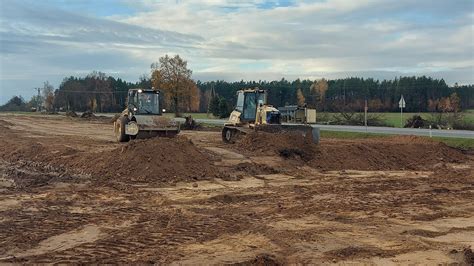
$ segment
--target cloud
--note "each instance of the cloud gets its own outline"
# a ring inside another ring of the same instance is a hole
[[[473,48],[472,15],[467,7],[472,6],[471,1],[454,1],[454,3],[426,1],[378,1],[368,0],[360,1],[331,0],[327,1],[302,3],[287,7],[261,10],[257,5],[240,7],[238,12],[223,12],[220,7],[227,1],[213,2],[198,6],[192,1],[187,1],[180,4],[158,3],[150,11],[140,12],[130,17],[116,17],[117,20],[138,25],[157,25],[164,28],[189,33],[198,34],[205,39],[199,51],[189,56],[203,60],[219,59],[236,60],[274,61],[274,68],[287,65],[292,66],[302,61],[310,61],[326,64],[318,67],[329,70],[348,71],[394,68],[406,68],[428,70],[422,67],[445,61],[447,66],[464,67],[473,65],[472,52]],[[307,62],[309,72],[315,65]],[[292,71],[283,67],[280,72]],[[286,60],[289,64],[281,64],[281,60]],[[172,17],[165,15],[173,13]]]
[[[374,77],[379,79],[392,78],[401,75],[427,75],[444,79],[451,83],[472,83],[474,78],[473,34],[472,29],[472,9],[466,8],[473,4],[467,1],[458,1],[454,3],[425,1],[337,1],[297,3],[284,8],[260,9],[257,5],[240,7],[238,11],[226,12],[212,4],[197,7],[191,2],[180,4],[161,3],[159,8],[150,8],[151,11],[140,12],[130,17],[116,17],[120,21],[140,25],[144,24],[165,26],[167,29],[202,35],[205,40],[199,50],[185,56],[191,60],[190,65],[194,66],[193,62],[199,61],[200,65],[195,71],[195,77],[202,79],[220,78],[230,80],[250,79],[309,78],[317,78],[322,77],[333,78],[352,76]],[[265,66],[265,69],[254,69],[242,66],[252,65]],[[167,12],[175,14],[172,18],[166,17]]]
[[[82,15],[54,7],[39,5],[32,2],[28,4],[12,1],[7,5],[1,5],[0,30],[0,75],[0,102],[4,102],[14,94],[29,94],[31,88],[41,86],[43,81],[48,80],[58,86],[63,77],[74,75],[84,75],[94,70],[103,71],[132,80],[136,80],[140,74],[148,71],[150,63],[158,58],[148,57],[146,61],[138,55],[151,51],[155,54],[161,54],[170,50],[177,51],[191,49],[200,44],[202,38],[197,35],[185,34],[164,30],[147,28],[139,25],[132,25],[104,18]]]
[[[138,46],[140,45],[153,48],[160,47],[190,46],[202,40],[199,36],[168,31],[157,29],[152,29],[142,26],[132,25],[110,20],[80,15],[63,10],[46,8],[35,6],[24,6],[12,1],[13,4],[2,6],[2,16],[0,20],[0,27],[2,42],[13,39],[17,41],[58,44],[65,46],[89,47],[90,48],[97,46],[98,48],[123,45]],[[3,53],[8,51],[0,51]]]
[[[179,1],[125,0],[110,2],[82,0],[49,0],[42,2],[28,0],[10,2],[0,7],[0,103],[12,94],[29,90],[47,80],[58,86],[63,76],[81,75],[97,70],[133,81],[141,74],[148,72],[150,64],[166,53],[179,54],[188,60],[196,78],[207,80],[212,79],[240,80],[244,79],[317,78],[321,77],[334,78],[358,75],[382,79],[403,75],[427,75],[444,78],[450,83],[474,83],[474,2],[468,0],[446,1],[418,0],[365,0],[277,1],[195,0]]]

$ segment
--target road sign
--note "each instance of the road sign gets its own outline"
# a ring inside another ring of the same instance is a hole
[[[404,126],[403,121],[403,108],[407,107],[406,106],[406,103],[404,99],[403,95],[401,95],[401,98],[399,102],[399,107],[401,111],[400,126],[402,127]]]
[[[400,101],[399,102],[399,108],[405,108],[406,107],[406,103],[402,94]]]

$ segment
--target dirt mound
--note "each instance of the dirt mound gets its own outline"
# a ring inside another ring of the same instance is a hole
[[[66,114],[67,117],[77,118],[78,116],[78,114],[76,112],[72,111],[67,111]]]
[[[449,147],[441,143],[399,143],[396,141],[389,142],[385,141],[366,140],[356,144],[352,143],[335,145],[321,145],[318,156],[310,162],[310,165],[318,168],[331,170],[332,169],[381,170],[398,170],[409,169],[416,170],[431,169],[440,162],[449,163],[463,162],[467,159],[460,151]]]
[[[208,155],[200,151],[186,137],[179,137],[175,138],[158,138],[133,141],[113,150],[79,156],[79,155],[69,158],[67,164],[74,168],[82,169],[87,172],[96,177],[101,177],[123,179],[128,181],[143,182],[174,183],[180,181],[187,181],[207,179],[220,176],[220,172],[213,164]]]
[[[278,154],[286,158],[290,158],[299,157],[307,161],[313,158],[314,152],[313,153],[314,146],[308,139],[302,138],[299,134],[283,133],[252,132],[246,135],[237,142],[236,148],[242,151],[248,151],[256,154],[265,155],[271,155]]]
[[[93,112],[87,111],[83,113],[82,112],[81,118],[89,119],[93,119],[96,118],[95,114]]]
[[[263,132],[255,132],[245,136],[234,146],[238,150],[256,155],[278,155],[286,159],[301,161],[312,167],[324,170],[341,170],[345,169],[362,170],[400,170],[407,169],[420,170],[431,169],[437,164],[462,162],[467,160],[466,156],[460,151],[430,139],[412,136],[398,136],[386,138],[362,139],[357,142],[332,139],[333,140],[323,140],[320,145],[316,145],[305,139],[293,134],[274,134]]]
[[[468,248],[464,248],[463,252],[464,256],[465,262],[471,265],[474,265],[474,253],[471,249],[470,247]]]
[[[34,139],[18,137],[15,132],[11,132],[8,138],[4,138],[2,143],[10,149],[0,149],[0,159],[10,162],[24,161],[29,162],[41,162],[49,167],[53,167],[63,170],[71,175],[90,175],[95,180],[116,180],[125,183],[131,182],[164,183],[175,183],[179,181],[190,181],[206,179],[215,177],[226,178],[230,175],[223,173],[215,166],[209,154],[200,150],[189,140],[185,137],[167,138],[157,138],[132,141],[126,144],[120,145],[115,144],[111,147],[111,143],[96,142],[86,139],[71,140],[75,143],[57,144],[48,139],[42,139],[38,141]],[[70,146],[78,143],[89,143],[79,149]],[[104,145],[104,147],[95,149],[93,145]]]
[[[81,119],[86,120],[91,122],[110,123],[114,123],[116,120],[120,115],[121,114],[116,114],[115,116],[111,118],[107,116],[99,115],[97,115],[90,111],[85,111],[87,112],[82,113],[80,117]]]

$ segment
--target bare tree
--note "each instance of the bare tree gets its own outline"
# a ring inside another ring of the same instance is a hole
[[[326,91],[328,90],[328,84],[327,82],[324,78],[320,80],[315,80],[313,84],[311,85],[310,90],[310,97],[311,95],[310,101],[310,105],[315,108],[318,107],[319,110],[323,110],[324,108]]]
[[[43,104],[45,108],[47,111],[51,111],[53,110],[54,96],[54,87],[47,81],[46,81],[41,91],[42,92]]]
[[[300,87],[297,91],[297,102],[298,106],[304,106],[305,104],[305,98],[302,92],[301,88]]]

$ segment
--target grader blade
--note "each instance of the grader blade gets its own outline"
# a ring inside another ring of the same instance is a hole
[[[320,137],[320,133],[319,129],[308,125],[296,125],[274,124],[268,124],[266,125],[257,126],[256,129],[258,131],[262,131],[272,133],[285,133],[299,135],[318,145]]]

